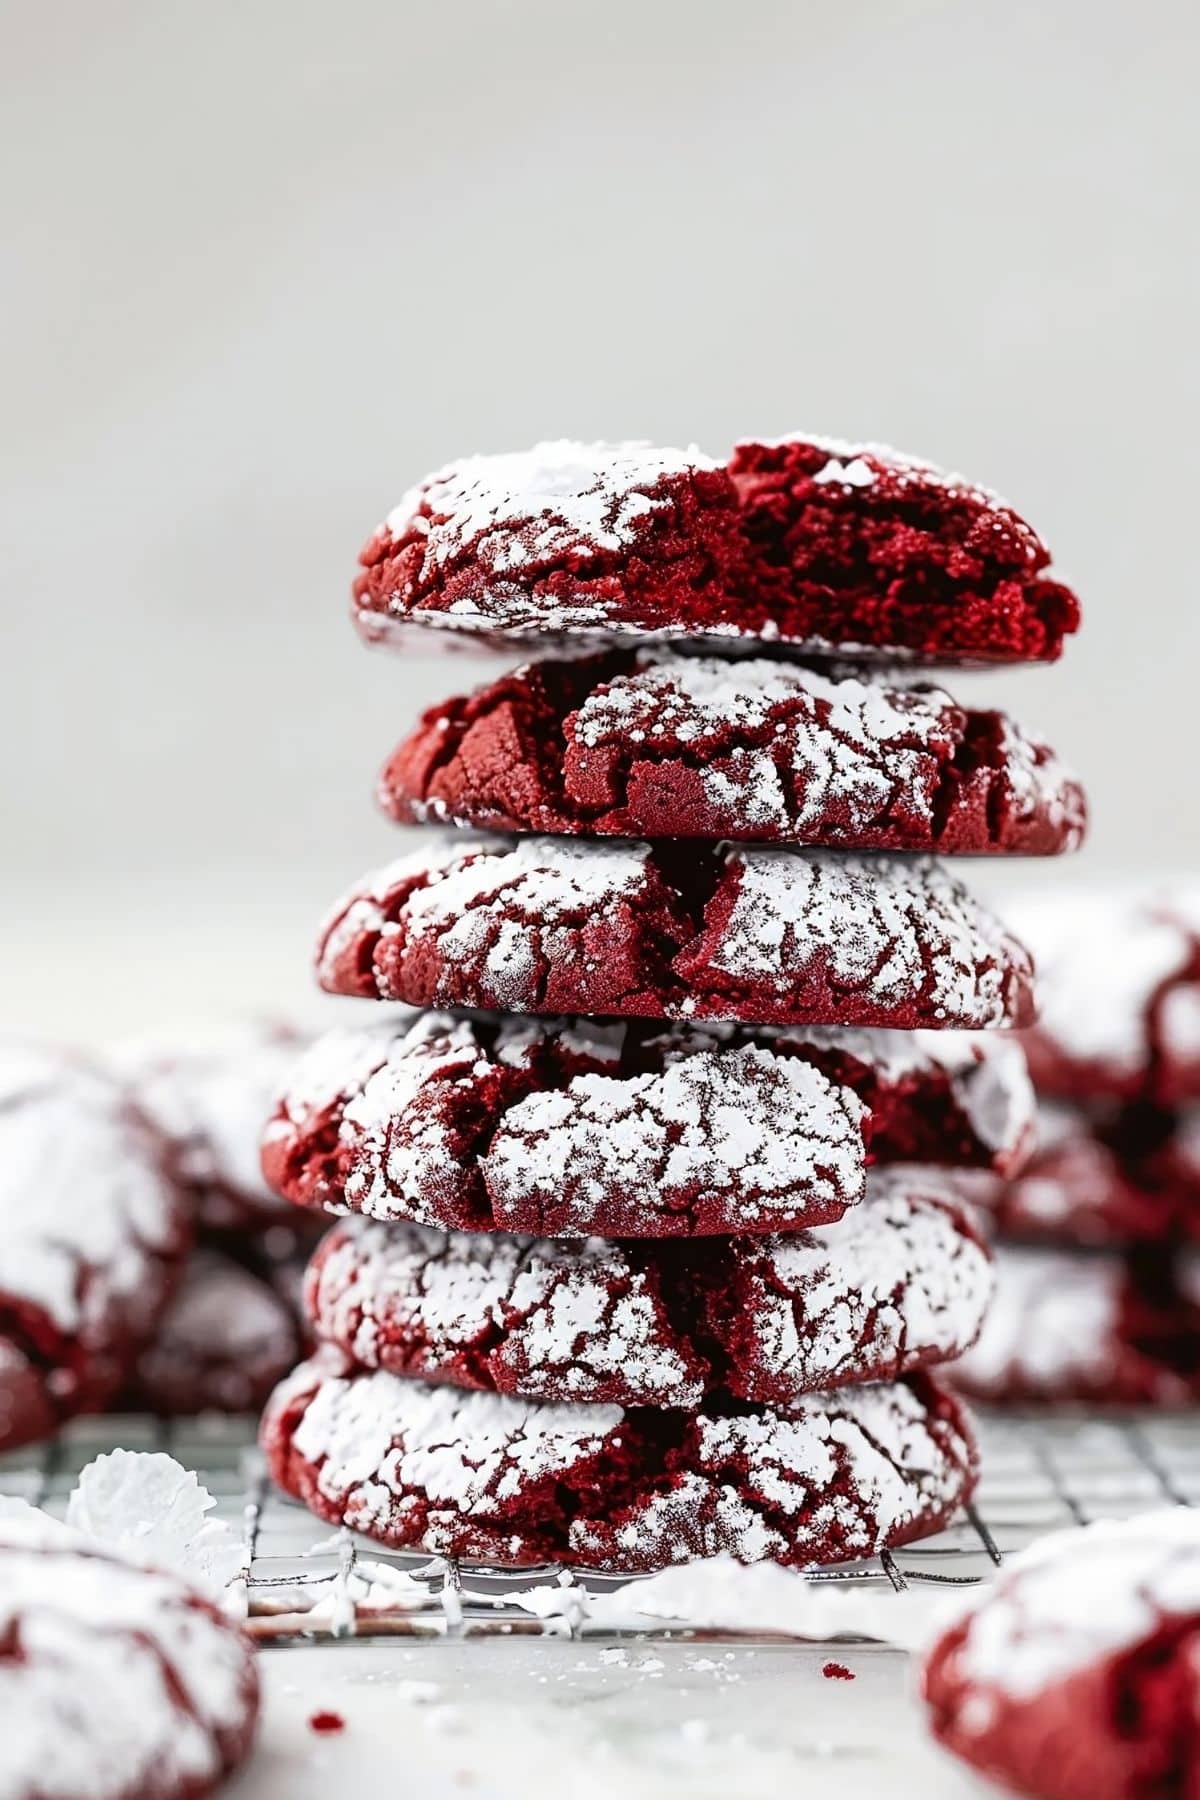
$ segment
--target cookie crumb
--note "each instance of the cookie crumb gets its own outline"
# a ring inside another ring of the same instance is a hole
[[[308,1722],[310,1730],[321,1735],[341,1733],[345,1728],[345,1721],[342,1715],[332,1710],[321,1710],[310,1715]]]
[[[830,1680],[849,1681],[856,1679],[854,1672],[843,1664],[835,1661],[828,1661],[823,1665],[822,1673],[825,1678]]]

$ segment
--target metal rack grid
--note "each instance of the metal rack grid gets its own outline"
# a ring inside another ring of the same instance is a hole
[[[583,1604],[573,1613],[570,1595],[609,1593],[628,1585],[628,1579],[549,1567],[505,1571],[417,1553],[393,1553],[344,1531],[332,1533],[269,1485],[250,1420],[219,1418],[164,1422],[138,1416],[76,1420],[57,1441],[0,1460],[0,1494],[16,1495],[61,1514],[80,1468],[112,1447],[167,1451],[196,1473],[217,1502],[216,1516],[240,1528],[244,1550],[242,1583],[249,1630],[264,1642],[318,1642],[340,1638],[520,1635],[573,1631],[583,1619]],[[1129,1516],[1165,1504],[1200,1504],[1200,1412],[1165,1414],[986,1415],[979,1421],[983,1475],[975,1501],[951,1527],[917,1544],[854,1565],[811,1571],[808,1581],[902,1590],[924,1584],[971,1585],[1012,1552],[1048,1530],[1097,1519]],[[516,1597],[557,1583],[564,1601],[549,1620],[519,1604]]]

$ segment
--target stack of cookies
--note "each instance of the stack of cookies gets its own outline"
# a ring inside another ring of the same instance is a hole
[[[980,1341],[956,1373],[964,1390],[993,1403],[1180,1405],[1200,1399],[1200,893],[1178,890],[1149,894],[1088,892],[1016,902],[1015,912],[1038,959],[1042,1016],[1024,1041],[1040,1099],[1037,1150],[1017,1179],[986,1190],[1003,1241],[997,1250],[997,1297]]]
[[[368,640],[536,640],[548,656],[432,709],[385,765],[380,799],[400,824],[451,827],[360,882],[334,910],[317,947],[322,986],[376,1003],[375,1017],[317,1042],[290,1081],[264,1138],[264,1169],[277,1192],[300,1205],[344,1215],[310,1265],[305,1301],[320,1351],[277,1390],[262,1435],[275,1479],[321,1517],[387,1543],[509,1564],[554,1559],[631,1572],[717,1552],[799,1566],[853,1559],[936,1530],[972,1491],[977,1453],[963,1409],[927,1372],[974,1341],[991,1288],[988,1254],[945,1173],[958,1167],[1009,1173],[1026,1151],[1033,1108],[1019,1048],[959,1033],[1028,1025],[1033,1011],[1030,957],[933,854],[1058,853],[1080,841],[1084,798],[1050,750],[998,711],[966,707],[911,672],[922,665],[1053,659],[1078,612],[1030,527],[990,494],[891,452],[797,439],[741,446],[726,466],[692,452],[562,443],[456,464],[409,493],[364,550],[355,613]]]

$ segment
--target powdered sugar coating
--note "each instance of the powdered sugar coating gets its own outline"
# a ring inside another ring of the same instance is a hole
[[[426,1228],[347,1219],[330,1233],[309,1269],[305,1308],[317,1337],[339,1345],[358,1366],[543,1400],[678,1406],[696,1406],[704,1391],[705,1364],[670,1318],[653,1260],[598,1238],[569,1243],[512,1236],[439,1232]]]
[[[715,1053],[700,1051],[659,1071],[623,1079],[597,1075],[576,1076],[566,1091],[530,1095],[508,1111],[483,1161],[484,1178],[497,1215],[506,1219],[536,1212],[557,1234],[609,1228],[614,1208],[626,1195],[653,1193],[662,1212],[688,1215],[688,1236],[698,1229],[762,1229],[774,1219],[794,1223],[800,1194],[804,1214],[815,1223],[836,1217],[862,1196],[865,1179],[861,1105],[850,1091],[835,1088],[813,1065],[752,1046]]]
[[[460,1018],[428,1013],[327,1034],[301,1059],[264,1135],[264,1166],[276,1189],[295,1204],[456,1229],[505,1229],[536,1235],[654,1236],[796,1227],[830,1217],[862,1193],[864,1122],[875,1159],[938,1161],[1008,1169],[1019,1164],[1029,1133],[1033,1105],[1019,1049],[1007,1041],[956,1035],[672,1025],[664,1027],[591,1021]],[[705,1148],[713,1133],[724,1148],[721,1164]]]
[[[1030,1017],[1032,969],[1026,952],[947,870],[932,858],[840,857],[743,848],[727,852],[724,884],[707,908],[702,936],[674,960],[675,972],[687,981],[739,998],[749,990],[754,1016],[848,1024],[976,1028],[1011,1025]],[[720,1001],[708,999],[695,1010],[714,1010]]]
[[[274,1478],[321,1516],[389,1544],[518,1564],[551,1556],[630,1572],[726,1550],[748,1562],[767,1556],[793,1564],[851,1556],[934,1529],[970,1490],[974,1477],[974,1446],[960,1414],[927,1380],[808,1398],[785,1411],[754,1410],[744,1415],[630,1411],[611,1406],[555,1406],[401,1380],[383,1371],[358,1374],[328,1349],[282,1384],[264,1419],[263,1441]]]
[[[952,1200],[916,1173],[876,1174],[868,1198],[839,1224],[781,1237],[717,1239],[677,1248],[591,1239],[578,1243],[346,1221],[329,1235],[310,1267],[305,1301],[315,1334],[340,1346],[358,1365],[468,1387],[491,1388],[533,1399],[695,1407],[706,1391],[721,1390],[774,1404],[846,1382],[888,1379],[960,1354],[977,1334],[992,1286],[987,1253]]]
[[[329,991],[403,1000],[412,1005],[448,1005],[521,1012],[586,1012],[600,1015],[736,1019],[752,1022],[969,1029],[1027,1023],[1032,1015],[1032,969],[1026,952],[942,865],[928,858],[855,857],[727,845],[709,853],[694,845],[676,857],[661,846],[531,838],[464,845],[452,839],[368,877],[339,904],[321,936],[317,960],[319,979]]]
[[[1044,853],[1074,849],[1082,839],[1086,810],[1081,787],[1047,748],[1000,713],[963,710],[940,687],[804,668],[794,663],[642,651],[527,664],[479,690],[433,707],[384,767],[379,792],[384,808],[401,821],[589,835],[725,837],[866,849]]]
[[[439,471],[405,494],[361,553],[364,572],[355,584],[356,618],[368,640],[386,636],[397,621],[412,617],[453,628],[516,633],[609,626],[626,595],[654,611],[664,606],[676,584],[714,586],[733,569],[739,547],[723,516],[734,508],[733,486],[720,466],[697,450],[660,449],[642,442],[607,444],[562,440],[538,444],[531,451],[465,458]]]
[[[603,550],[627,549],[637,542],[642,520],[667,502],[655,493],[665,478],[720,466],[697,451],[662,450],[641,441],[612,444],[559,441],[543,442],[530,451],[471,457],[443,469],[406,494],[385,520],[386,530],[397,539],[413,527],[428,534],[427,558],[436,565],[452,564],[469,548],[488,569],[501,576],[530,562],[544,562],[564,553],[576,555],[581,544]]]
[[[1066,1796],[1181,1792],[1200,1721],[1200,1690],[1194,1676],[1200,1633],[1200,1516],[1183,1506],[1047,1535],[1013,1558],[929,1652],[923,1684],[937,1735],[970,1762],[1021,1789]]]
[[[10,1042],[0,1047],[0,1217],[4,1247],[0,1263],[0,1339],[12,1343],[11,1372],[23,1365],[22,1388],[35,1366],[47,1411],[57,1419],[95,1404],[114,1388],[140,1343],[149,1335],[167,1299],[188,1235],[183,1200],[166,1173],[163,1146],[129,1108],[120,1091],[99,1072],[47,1050]],[[21,1423],[26,1409],[10,1395],[0,1398],[0,1447],[29,1435]]]
[[[259,1148],[262,1126],[286,1075],[308,1040],[304,1033],[279,1023],[242,1024],[218,1032],[132,1040],[115,1046],[110,1055],[111,1066],[172,1147],[177,1174],[193,1196],[198,1219],[207,1229],[221,1231],[255,1226],[287,1215],[262,1177]]]
[[[875,1170],[864,1203],[833,1225],[752,1242],[733,1240],[729,1274],[712,1280],[706,1329],[724,1345],[730,1390],[755,1400],[781,1403],[812,1389],[886,1379],[959,1356],[977,1338],[994,1287],[988,1251],[968,1227],[953,1187],[922,1170]]]
[[[1085,890],[1017,898],[1009,908],[1037,960],[1041,1017],[1026,1043],[1039,1089],[1055,1096],[1086,1101],[1149,1096],[1169,1105],[1200,1097],[1200,1036],[1194,1029],[1200,983],[1200,890],[1182,885],[1159,893]]]
[[[32,1512],[27,1519],[0,1519],[0,1641],[11,1649],[0,1657],[0,1791],[10,1800],[197,1800],[217,1787],[249,1753],[258,1711],[258,1681],[250,1646],[233,1625],[175,1576],[148,1570],[99,1550],[81,1535]]]
[[[1169,1260],[1144,1271],[1117,1254],[1004,1245],[996,1249],[996,1294],[977,1344],[953,1367],[952,1378],[963,1393],[994,1403],[1073,1403],[1184,1405],[1200,1391],[1200,1309],[1181,1285]]]

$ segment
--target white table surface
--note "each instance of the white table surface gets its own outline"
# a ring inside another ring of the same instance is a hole
[[[787,1643],[749,1648],[690,1641],[625,1642],[615,1647],[558,1638],[354,1644],[265,1650],[260,1658],[266,1700],[259,1748],[251,1764],[227,1791],[231,1800],[327,1800],[333,1795],[385,1791],[431,1800],[467,1796],[472,1800],[611,1800],[611,1795],[668,1797],[803,1796],[803,1800],[862,1800],[911,1795],[936,1800],[979,1794],[980,1786],[927,1740],[908,1657],[884,1646],[811,1647]],[[307,1721],[318,1710],[337,1712],[346,1723],[337,1735],[317,1735]],[[826,1678],[821,1671],[832,1655],[854,1673],[853,1681]]]

